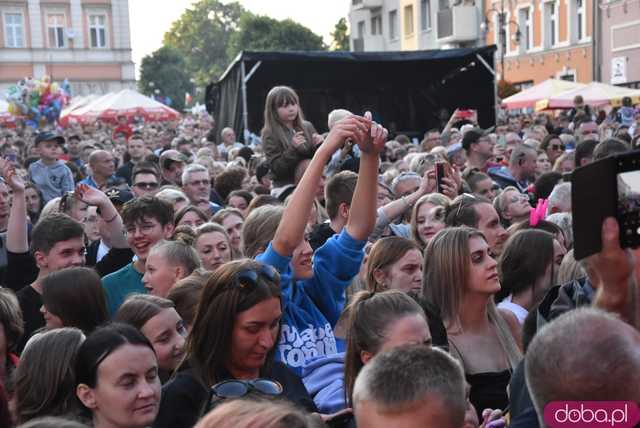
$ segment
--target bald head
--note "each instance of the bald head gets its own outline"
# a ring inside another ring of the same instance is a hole
[[[543,415],[545,405],[553,401],[600,401],[615,400],[640,402],[640,333],[627,324],[612,315],[593,308],[580,308],[566,313],[541,329],[528,348],[525,361],[526,381],[540,421]]]
[[[93,165],[102,161],[106,158],[112,158],[112,155],[108,152],[104,150],[94,150],[90,155],[88,159],[89,163],[89,164]]]

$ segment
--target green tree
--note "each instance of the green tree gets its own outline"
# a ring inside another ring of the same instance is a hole
[[[335,25],[334,30],[331,34],[332,40],[331,49],[337,51],[349,51],[350,47],[349,40],[349,34],[347,25],[346,18],[342,17]]]
[[[187,70],[199,86],[204,86],[213,80],[217,80],[228,65],[227,48],[230,38],[237,29],[239,22],[244,10],[240,4],[236,2],[225,4],[218,0],[200,0],[184,12],[178,20],[173,23],[170,29],[164,36],[164,45],[173,47],[184,57]]]
[[[265,51],[279,50],[283,51],[325,50],[326,48],[321,38],[306,27],[289,19],[281,21],[265,16],[261,16],[246,12],[241,17],[238,30],[231,37],[230,44],[227,52],[230,59],[234,58],[238,53],[244,50]]]
[[[151,96],[155,95],[155,91],[158,90],[161,96],[170,97],[172,101],[171,107],[180,111],[184,108],[185,92],[193,93],[193,85],[186,67],[185,59],[178,50],[169,46],[164,46],[142,59],[140,70],[139,90],[144,94]]]

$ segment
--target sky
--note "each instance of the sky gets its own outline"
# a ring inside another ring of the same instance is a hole
[[[240,4],[247,10],[259,15],[266,15],[276,19],[281,20],[289,18],[309,28],[315,33],[323,37],[325,43],[329,44],[331,40],[330,34],[340,18],[348,15],[350,0],[239,0]],[[169,30],[172,22],[178,19],[181,15],[194,1],[190,0],[129,0],[131,36],[133,59],[136,65],[136,75],[142,58],[161,47],[164,33]],[[221,0],[226,4],[230,0]]]

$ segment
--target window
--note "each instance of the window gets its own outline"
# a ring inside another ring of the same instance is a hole
[[[389,12],[389,38],[393,40],[397,38],[397,10],[393,10]]]
[[[24,30],[23,17],[21,13],[7,13],[4,15],[5,39],[5,45],[9,48],[20,48],[25,47],[24,40]]]
[[[545,47],[549,48],[555,46],[557,43],[557,10],[555,2],[549,2],[545,4]]]
[[[361,39],[364,37],[365,29],[365,21],[359,21],[357,25],[357,30],[358,38]]]
[[[518,25],[521,31],[520,48],[521,52],[530,50],[532,47],[532,32],[531,17],[531,13],[529,8],[519,9],[519,20]]]
[[[414,5],[409,5],[404,7],[404,36],[408,36],[413,35],[414,31],[413,6]]]
[[[47,18],[48,38],[50,47],[59,48],[64,48],[65,46],[64,32],[65,24],[65,16],[62,14],[49,14]]]
[[[424,31],[431,29],[431,4],[430,0],[421,0],[421,29]]]
[[[376,15],[371,18],[371,34],[374,35],[382,35],[382,16],[380,15]]]
[[[89,15],[89,23],[90,45],[93,48],[106,48],[106,15]]]
[[[577,40],[582,40],[586,38],[586,17],[585,0],[575,0],[576,2],[576,35]]]

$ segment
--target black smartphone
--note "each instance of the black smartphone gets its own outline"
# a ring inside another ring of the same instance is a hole
[[[577,261],[601,251],[602,247],[601,236],[602,223],[606,217],[616,217],[620,228],[620,244],[622,248],[631,248],[640,246],[640,151],[633,151],[627,153],[611,156],[575,170],[572,175],[572,210],[574,241],[574,254]]]
[[[445,169],[445,163],[443,162],[436,162],[435,164],[436,178],[436,189],[438,193],[443,193],[442,182],[443,184],[442,179],[446,176]]]

